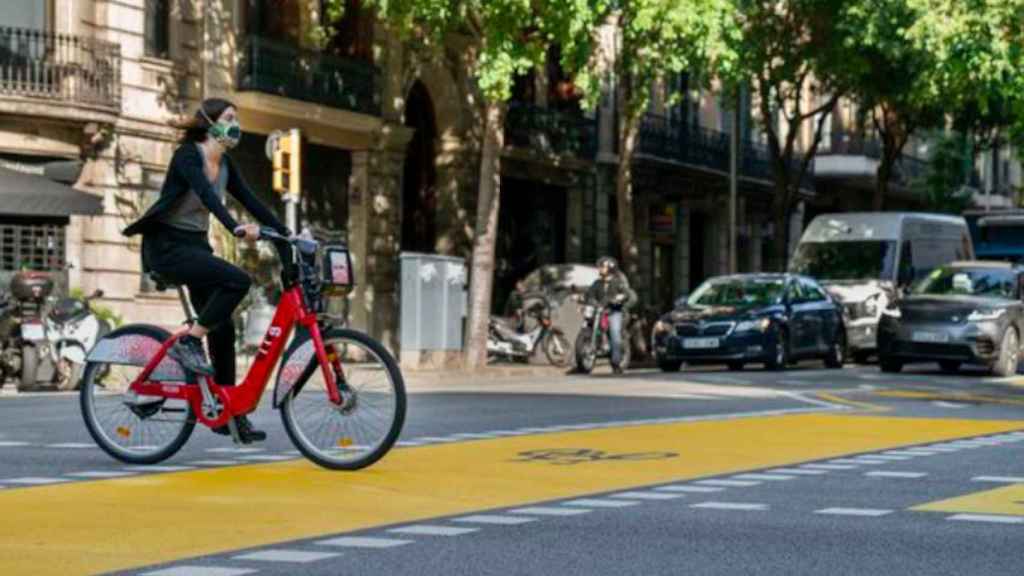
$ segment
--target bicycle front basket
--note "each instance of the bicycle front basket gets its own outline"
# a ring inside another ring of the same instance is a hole
[[[333,243],[324,245],[322,268],[322,278],[325,285],[336,288],[349,288],[355,285],[355,276],[348,246],[342,243]]]

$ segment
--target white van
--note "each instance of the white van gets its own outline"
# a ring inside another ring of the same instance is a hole
[[[790,262],[789,272],[814,277],[843,305],[848,349],[855,361],[864,362],[876,348],[877,325],[882,310],[898,297],[901,291],[939,266],[958,260],[973,260],[975,255],[968,227],[963,217],[922,213],[877,212],[826,214],[816,217],[806,229]]]

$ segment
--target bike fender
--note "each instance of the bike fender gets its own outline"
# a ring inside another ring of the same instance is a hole
[[[152,325],[134,324],[122,327],[109,333],[97,342],[85,357],[85,362],[101,362],[141,367],[145,367],[167,339],[171,337],[170,333],[163,329]],[[185,371],[176,360],[165,356],[150,376],[154,380],[174,382],[185,382],[189,381]]]
[[[84,346],[77,341],[69,339],[64,339],[55,343],[55,347],[60,350],[59,357],[77,364],[84,364],[86,360],[86,352]]]
[[[273,396],[273,408],[278,409],[284,398],[296,387],[301,388],[312,375],[318,366],[314,343],[307,329],[299,327],[294,338],[285,354],[283,362],[279,370]]]

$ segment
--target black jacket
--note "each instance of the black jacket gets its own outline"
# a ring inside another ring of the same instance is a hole
[[[205,172],[203,155],[196,144],[190,142],[179,146],[172,158],[159,198],[142,217],[124,229],[123,234],[127,236],[145,234],[153,229],[154,225],[159,224],[160,218],[181,196],[195,190],[203,203],[218,220],[229,230],[233,230],[239,225],[217,196]],[[225,154],[228,176],[226,190],[250,213],[263,225],[273,228],[281,233],[287,233],[286,228],[274,214],[258,200],[246,183],[231,158]]]
[[[636,304],[637,298],[635,293],[631,288],[625,276],[621,273],[616,273],[609,276],[607,279],[599,278],[591,285],[586,294],[586,301],[592,303],[603,306],[607,306],[615,304],[619,304],[615,299],[621,295],[625,295],[625,299],[620,304],[625,308],[630,308]]]

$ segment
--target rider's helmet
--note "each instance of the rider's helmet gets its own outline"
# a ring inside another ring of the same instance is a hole
[[[608,273],[612,274],[616,271],[618,266],[617,261],[613,258],[609,256],[603,256],[597,260],[596,265],[599,271],[599,273],[606,264],[608,267]]]

